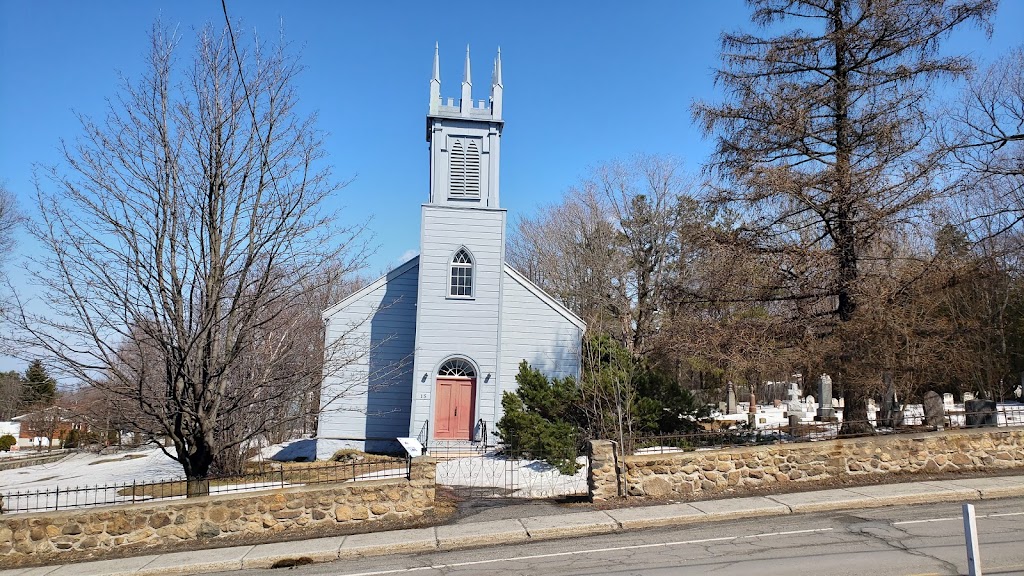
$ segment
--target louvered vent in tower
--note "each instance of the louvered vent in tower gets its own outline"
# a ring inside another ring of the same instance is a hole
[[[449,152],[450,160],[450,167],[449,171],[450,177],[449,196],[455,198],[480,198],[480,144],[478,138],[452,138]]]

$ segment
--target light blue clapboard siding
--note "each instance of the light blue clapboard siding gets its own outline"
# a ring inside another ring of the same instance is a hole
[[[337,366],[326,366],[318,431],[317,458],[326,458],[342,447],[372,450],[391,449],[393,441],[372,441],[364,445],[361,439],[391,439],[406,435],[409,428],[418,272],[418,258],[414,258],[324,313],[327,324],[326,342],[329,350],[339,350]]]
[[[506,268],[502,313],[501,375],[500,392],[516,390],[515,377],[523,360],[550,377],[579,376],[583,330],[582,322],[548,297],[540,297],[541,291],[520,275]],[[500,394],[496,397],[497,407],[495,418],[501,419]]]
[[[505,211],[494,209],[463,209],[446,206],[424,205],[422,210],[420,263],[412,419],[408,434],[415,436],[422,430],[426,421],[434,419],[434,392],[437,369],[444,360],[453,356],[461,356],[473,362],[478,370],[474,420],[493,421],[495,389],[498,379],[498,338],[504,247]],[[470,300],[448,298],[450,259],[462,247],[468,248],[474,259],[474,297]]]

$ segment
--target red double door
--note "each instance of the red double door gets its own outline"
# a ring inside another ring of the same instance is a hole
[[[462,378],[440,377],[437,380],[437,392],[435,402],[435,431],[434,435],[435,439],[458,440],[472,440],[473,410],[475,403],[475,378]]]

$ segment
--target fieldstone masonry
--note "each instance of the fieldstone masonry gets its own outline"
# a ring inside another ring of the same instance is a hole
[[[618,466],[617,455],[617,443],[609,440],[592,440],[590,444],[590,460],[591,468],[589,476],[590,493],[593,500],[606,500],[621,496],[620,485],[621,471]]]
[[[267,536],[300,528],[320,527],[332,532],[358,531],[361,525],[386,525],[393,521],[415,521],[432,511],[434,506],[436,463],[431,457],[413,459],[411,478],[376,480],[280,489],[270,491],[216,495],[181,500],[68,511],[0,516],[0,566],[11,566],[26,562],[79,560],[99,556],[114,549],[130,549],[137,552],[152,547],[187,547],[198,541],[230,539],[235,543],[260,540]]]
[[[608,458],[592,460],[592,494],[595,501],[610,499],[619,494],[620,482],[625,495],[655,497],[687,496],[729,488],[745,490],[767,485],[819,481],[841,476],[924,472],[929,473],[1024,467],[1024,429],[923,433],[780,445],[732,448],[721,450],[622,457],[617,467],[609,464]],[[599,449],[614,452],[614,442],[601,441]]]

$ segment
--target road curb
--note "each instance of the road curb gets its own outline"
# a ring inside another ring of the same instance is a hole
[[[592,511],[362,534],[250,546],[242,546],[44,567],[0,571],[0,576],[88,576],[103,574],[131,576],[150,576],[286,566],[401,553],[459,550],[492,545],[512,544],[716,522],[755,517],[772,517],[796,514],[956,501],[1024,497],[1024,475],[947,481],[888,484],[806,492]]]

